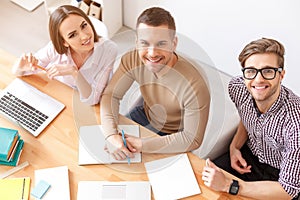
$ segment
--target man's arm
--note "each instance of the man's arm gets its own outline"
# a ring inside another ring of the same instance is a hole
[[[239,184],[240,185],[239,194],[243,196],[250,197],[255,199],[259,199],[263,200],[268,199],[276,199],[281,200],[288,199],[292,199],[292,198],[283,188],[280,184],[279,182],[273,181],[260,181],[250,182],[240,181]]]
[[[282,187],[279,182],[273,181],[260,181],[246,182],[239,179],[239,188],[238,195],[240,195],[251,198],[264,200],[267,199],[276,199],[280,200],[289,199],[293,199]],[[217,191],[226,192],[228,193],[230,186],[232,182],[232,178],[225,175],[221,169],[216,166],[212,161],[208,161],[208,166],[204,167],[202,174],[202,178],[205,185]]]
[[[241,174],[251,172],[250,168],[252,167],[250,166],[248,166],[246,160],[243,158],[240,150],[247,140],[248,138],[247,132],[241,120],[240,122],[237,131],[230,145],[230,153],[231,167],[237,171]]]
[[[104,91],[101,99],[100,106],[101,124],[103,125],[104,135],[108,143],[108,151],[112,154],[115,159],[121,160],[126,158],[126,156],[133,157],[133,154],[124,146],[123,141],[120,134],[119,136],[117,127],[118,123],[119,108],[120,102],[124,95],[130,87],[134,80],[127,74],[127,70],[125,69],[122,60],[119,67],[114,74],[111,80]],[[128,146],[132,147],[131,146],[128,142]]]

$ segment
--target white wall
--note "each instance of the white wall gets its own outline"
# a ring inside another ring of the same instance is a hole
[[[124,0],[123,21],[124,25],[131,28],[135,28],[136,17],[146,8],[156,5],[169,10],[175,19],[178,33],[187,37],[198,44],[208,55],[215,66],[219,69],[232,75],[236,75],[240,74],[240,66],[237,59],[238,55],[244,46],[251,41],[263,37],[268,37],[276,39],[282,43],[286,49],[286,60],[285,64],[286,70],[286,75],[283,84],[287,86],[300,96],[299,78],[300,74],[300,67],[296,59],[300,56],[300,0],[242,0],[177,0]]]

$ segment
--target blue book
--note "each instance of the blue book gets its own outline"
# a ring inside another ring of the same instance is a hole
[[[20,156],[22,152],[24,144],[24,141],[21,139],[19,139],[19,141],[17,145],[15,153],[13,159],[10,161],[0,161],[0,165],[16,166],[17,166],[20,158]]]
[[[14,150],[17,144],[17,142],[19,139],[19,135],[17,130],[0,127],[0,161],[10,161],[10,157],[11,159],[13,156]]]

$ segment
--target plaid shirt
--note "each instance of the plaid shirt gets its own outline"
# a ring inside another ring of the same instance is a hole
[[[283,86],[282,85],[279,97],[267,112],[263,114],[259,113],[255,103],[251,95],[245,85],[242,77],[234,77],[229,84],[229,95],[236,106],[240,115],[242,121],[248,133],[248,139],[247,144],[255,156],[257,156],[260,162],[268,164],[280,170],[279,177],[279,182],[288,194],[294,197],[300,193],[300,98],[290,90]]]

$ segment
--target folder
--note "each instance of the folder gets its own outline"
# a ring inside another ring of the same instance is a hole
[[[96,2],[93,1],[90,5],[89,11],[89,15],[94,17],[100,20],[102,19],[101,9],[102,9],[100,4]]]
[[[29,199],[30,183],[30,179],[29,177],[26,177],[22,178],[14,178],[0,179],[0,199],[3,200],[27,200]]]

